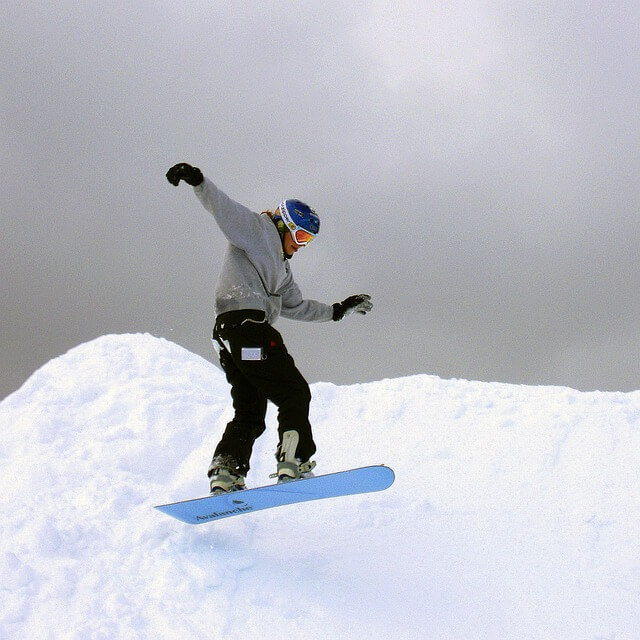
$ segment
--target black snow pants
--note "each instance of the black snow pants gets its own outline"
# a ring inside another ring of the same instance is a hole
[[[266,322],[264,312],[257,310],[239,310],[221,314],[217,318],[212,337],[218,344],[220,362],[231,388],[231,395],[235,412],[233,420],[229,422],[221,440],[215,450],[214,456],[230,456],[237,463],[240,474],[246,475],[254,442],[265,430],[265,418],[268,400],[278,406],[278,421],[279,445],[285,432],[291,430],[298,431],[299,441],[295,456],[303,462],[307,461],[316,451],[308,416],[311,394],[308,384],[295,365],[283,342],[282,335]]]

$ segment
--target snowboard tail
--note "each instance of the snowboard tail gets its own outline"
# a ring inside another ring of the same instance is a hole
[[[270,508],[308,501],[386,490],[394,481],[395,477],[393,470],[383,465],[375,465],[307,478],[303,478],[289,482],[204,497],[156,506],[155,508],[183,522],[190,524],[200,524]]]

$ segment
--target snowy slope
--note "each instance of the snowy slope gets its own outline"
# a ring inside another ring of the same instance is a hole
[[[318,445],[318,473],[383,462],[396,470],[396,484],[382,493],[291,506],[194,527],[170,519],[152,508],[154,504],[206,494],[206,471],[212,450],[230,415],[224,375],[210,363],[165,340],[145,335],[102,336],[48,363],[0,405],[0,480],[3,488],[0,524],[0,638],[247,638],[402,638],[449,639],[548,638],[640,638],[640,393],[580,393],[569,389],[444,380],[426,375],[345,387],[313,384],[312,420]],[[273,426],[257,444],[248,484],[264,484],[274,465],[275,431]]]

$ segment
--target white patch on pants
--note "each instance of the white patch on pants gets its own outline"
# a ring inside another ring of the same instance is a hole
[[[241,360],[246,361],[258,361],[262,360],[262,348],[260,347],[251,348],[243,347],[241,350]]]

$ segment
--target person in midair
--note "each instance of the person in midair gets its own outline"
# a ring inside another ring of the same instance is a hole
[[[353,295],[332,305],[304,298],[293,278],[290,266],[291,258],[318,235],[320,224],[318,215],[307,204],[295,199],[284,200],[273,210],[258,214],[231,199],[197,168],[184,162],[170,168],[166,176],[171,185],[178,186],[181,180],[192,186],[201,203],[213,216],[228,242],[216,291],[216,318],[212,336],[222,368],[231,387],[234,414],[215,450],[208,471],[211,493],[218,493],[246,489],[245,481],[255,440],[265,431],[265,418],[268,400],[277,406],[279,443],[276,452],[278,482],[287,482],[310,474],[315,465],[311,458],[316,451],[309,419],[311,395],[309,385],[297,368],[274,324],[279,317],[310,322],[338,321],[355,312],[363,315],[372,309],[371,296],[364,294]]]

